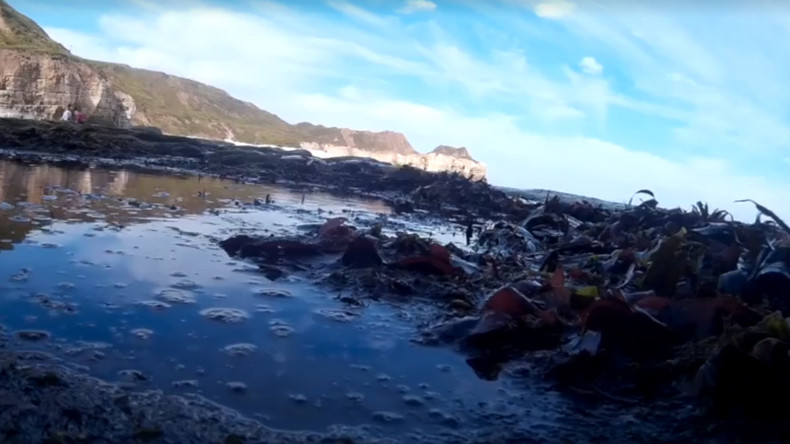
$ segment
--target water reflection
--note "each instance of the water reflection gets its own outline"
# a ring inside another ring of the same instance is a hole
[[[273,199],[275,207],[298,204],[300,209],[314,211],[320,208],[337,211],[341,209],[362,210],[376,214],[387,214],[391,211],[383,202],[375,200],[347,200],[342,201],[323,193],[310,193],[305,195],[274,187],[238,184],[212,178],[179,177],[97,169],[67,169],[46,165],[27,165],[0,160],[0,216],[0,250],[10,250],[33,230],[49,224],[53,220],[64,220],[72,222],[93,222],[101,219],[110,225],[121,227],[154,219],[196,214],[230,206],[263,202],[268,194]]]
[[[338,213],[347,210],[361,211],[361,218],[370,221],[389,210],[379,201],[339,199],[323,194],[309,194],[302,205],[302,195],[279,188],[239,185],[212,179],[181,178],[99,170],[74,170],[0,162],[0,202],[11,203],[0,208],[0,249],[5,250],[0,261],[0,325],[6,325],[12,347],[42,349],[86,366],[90,374],[139,389],[154,388],[177,394],[196,393],[260,419],[277,428],[322,430],[333,424],[357,425],[375,423],[391,434],[491,426],[492,421],[520,422],[524,412],[514,409],[506,378],[492,383],[478,379],[461,356],[447,349],[424,348],[411,343],[413,306],[372,303],[365,307],[347,306],[309,281],[313,276],[291,276],[272,282],[262,276],[252,264],[230,260],[215,242],[240,230],[259,233],[293,232],[295,225],[321,223],[327,215],[314,210],[320,208]],[[527,402],[553,425],[557,402],[551,395],[531,393]],[[278,205],[250,210],[239,208],[233,201],[251,202],[269,194]]]

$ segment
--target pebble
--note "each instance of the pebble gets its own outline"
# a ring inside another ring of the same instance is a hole
[[[248,387],[245,383],[236,381],[232,381],[227,383],[226,386],[229,390],[235,393],[245,393],[248,389]]]
[[[208,319],[228,324],[238,324],[243,322],[250,317],[245,311],[233,308],[222,308],[216,307],[202,310],[200,314]]]
[[[34,330],[21,330],[23,331],[18,331],[14,333],[17,338],[28,341],[35,342],[41,341],[49,338],[50,336],[49,332]]]
[[[363,400],[365,398],[363,394],[355,392],[350,392],[346,394],[346,398],[350,400],[355,402],[359,402]]]
[[[235,357],[239,357],[248,356],[257,350],[257,346],[253,344],[247,343],[230,344],[222,349],[222,351],[229,356]]]
[[[190,304],[196,302],[194,295],[186,291],[181,290],[177,289],[166,289],[159,292],[156,297],[161,300],[167,303],[178,304]]]
[[[149,339],[154,333],[152,330],[143,328],[139,328],[137,329],[131,330],[131,334],[140,339],[145,340]]]
[[[125,370],[118,371],[118,375],[123,381],[130,382],[146,381],[148,378],[141,371],[133,369],[129,369]]]
[[[400,422],[404,420],[404,416],[393,412],[378,411],[373,413],[373,418],[378,421],[385,423],[391,423]]]
[[[197,388],[199,384],[197,380],[179,380],[181,381],[176,381],[172,382],[172,386],[173,388],[182,389],[192,389]]]
[[[412,406],[421,406],[425,404],[425,400],[422,397],[414,395],[405,395],[402,399],[407,405]]]
[[[270,289],[261,289],[263,290],[258,290],[253,293],[258,296],[266,297],[281,298],[288,298],[293,297],[292,293],[284,290]]]
[[[303,404],[307,403],[308,400],[306,396],[302,394],[291,394],[288,398],[299,404]]]

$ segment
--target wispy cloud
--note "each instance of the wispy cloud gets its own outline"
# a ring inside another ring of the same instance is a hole
[[[731,205],[735,198],[752,197],[780,209],[784,203],[780,186],[790,186],[779,167],[786,168],[783,151],[790,141],[790,87],[783,79],[790,78],[790,63],[774,57],[790,49],[790,22],[725,12],[706,16],[705,27],[688,17],[655,6],[648,15],[634,7],[622,12],[615,2],[501,0],[489,16],[464,12],[459,3],[451,15],[429,2],[406,2],[409,12],[437,11],[405,17],[365,8],[344,0],[331,0],[326,4],[342,14],[323,15],[302,4],[256,3],[255,13],[239,13],[220,7],[170,8],[145,18],[114,14],[103,17],[98,35],[85,35],[70,29],[46,28],[53,37],[72,47],[75,54],[170,72],[213,84],[294,122],[304,121],[374,130],[404,131],[417,148],[426,150],[443,143],[469,146],[473,154],[488,164],[492,181],[503,185],[551,188],[617,200],[624,200],[636,188],[651,187],[665,204],[684,204],[701,199],[741,213],[754,210]]]
[[[593,75],[600,75],[603,71],[603,67],[594,57],[586,56],[580,61],[579,66],[585,73]]]
[[[405,5],[397,11],[404,14],[409,14],[417,12],[428,12],[433,11],[437,9],[437,5],[433,2],[428,0],[407,0]]]
[[[329,6],[348,16],[365,23],[375,26],[386,26],[388,22],[387,20],[362,8],[345,1],[330,0],[328,3]]]
[[[535,14],[542,18],[559,19],[571,15],[575,10],[575,4],[569,1],[563,0],[554,0],[550,1],[545,1],[537,3],[534,7]]]

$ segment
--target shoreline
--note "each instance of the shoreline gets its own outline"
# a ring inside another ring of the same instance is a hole
[[[92,165],[107,168],[130,168],[138,171],[211,176],[243,183],[275,184],[302,190],[307,186],[334,193],[384,199],[397,209],[421,209],[447,216],[454,215],[479,218],[498,217],[514,218],[524,216],[522,205],[502,191],[486,183],[473,181],[454,173],[435,173],[411,167],[401,167],[366,158],[316,158],[308,150],[236,146],[232,143],[179,136],[163,135],[157,130],[146,128],[128,129],[45,121],[2,118],[0,122],[0,155],[3,159],[87,167]]]

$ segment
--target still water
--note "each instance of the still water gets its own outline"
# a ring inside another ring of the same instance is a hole
[[[238,410],[274,428],[323,430],[332,425],[376,424],[392,435],[420,429],[426,431],[492,426],[491,420],[513,424],[529,415],[531,428],[556,424],[554,396],[510,389],[506,380],[493,382],[478,380],[461,355],[449,349],[423,347],[410,341],[416,334],[409,307],[373,302],[364,307],[348,307],[304,278],[292,276],[273,282],[260,275],[252,265],[229,259],[216,242],[238,232],[276,234],[293,233],[299,225],[320,223],[330,216],[344,214],[360,225],[384,219],[404,230],[410,225],[389,215],[389,209],[380,201],[340,199],[320,193],[301,194],[278,188],[237,184],[211,179],[183,178],[100,170],[73,170],[0,162],[0,323],[7,348],[43,350],[82,365],[89,374],[139,390],[157,389],[174,394],[195,393]],[[463,239],[453,228],[436,235],[444,242]],[[275,201],[270,207],[246,205],[268,195]]]

